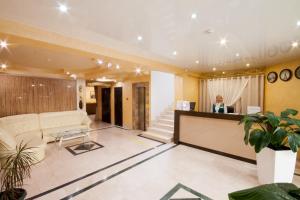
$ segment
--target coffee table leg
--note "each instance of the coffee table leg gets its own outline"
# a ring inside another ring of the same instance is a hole
[[[59,148],[61,148],[62,144],[62,142],[63,138],[61,137],[59,141]]]

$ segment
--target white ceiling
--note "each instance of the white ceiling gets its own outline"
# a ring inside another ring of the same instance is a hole
[[[225,70],[243,68],[247,62],[253,66],[264,66],[295,58],[300,56],[300,48],[291,49],[291,41],[300,41],[300,27],[295,26],[300,17],[300,0],[143,0],[90,0],[86,1],[78,0],[60,1],[65,3],[70,7],[69,14],[62,14],[57,9],[57,0],[28,0],[24,1],[16,0],[0,0],[0,18],[13,20],[44,29],[116,49],[128,53],[158,60],[167,63],[200,71],[207,71],[215,67],[219,70]],[[221,47],[218,42],[225,36],[228,41],[227,47]],[[197,13],[197,19],[191,20],[191,13]],[[204,32],[210,28],[215,32],[210,35]],[[144,38],[140,43],[136,38],[139,34]],[[173,50],[178,52],[177,56],[172,55]],[[234,56],[238,51],[240,58]],[[199,64],[194,63],[199,60]]]

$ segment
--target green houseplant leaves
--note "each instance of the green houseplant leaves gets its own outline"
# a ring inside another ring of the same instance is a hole
[[[281,150],[289,148],[294,152],[297,152],[300,145],[300,120],[292,117],[298,114],[298,111],[293,109],[287,109],[281,112],[280,116],[276,116],[273,112],[260,113],[245,115],[239,124],[244,124],[244,129],[245,133],[244,140],[246,146],[249,142],[251,146],[254,146],[255,152],[258,153],[264,148],[267,147],[271,148],[275,150]]]

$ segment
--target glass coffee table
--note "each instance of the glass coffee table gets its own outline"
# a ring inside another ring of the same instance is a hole
[[[89,139],[89,133],[88,129],[83,129],[79,130],[72,130],[64,131],[57,133],[49,134],[54,138],[55,143],[58,143],[58,146],[61,147],[63,142],[64,141],[76,139],[81,138],[83,139],[83,142],[87,142]]]

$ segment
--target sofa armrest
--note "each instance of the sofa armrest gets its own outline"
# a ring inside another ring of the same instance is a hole
[[[90,118],[86,115],[84,115],[82,123],[82,125],[86,125],[89,129],[92,122]]]

